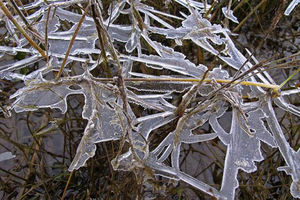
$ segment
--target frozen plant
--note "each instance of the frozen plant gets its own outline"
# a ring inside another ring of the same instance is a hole
[[[13,16],[8,9],[8,3],[0,1],[2,20],[11,36],[9,40],[16,46],[0,46],[1,56],[19,53],[27,54],[24,59],[0,67],[0,78],[12,81],[22,81],[25,85],[9,97],[14,100],[10,108],[17,112],[33,111],[42,108],[57,108],[63,113],[67,112],[67,96],[75,94],[83,95],[85,100],[81,118],[88,121],[72,162],[69,167],[69,171],[77,170],[85,164],[87,160],[95,155],[97,143],[115,140],[120,140],[120,152],[111,162],[115,170],[141,171],[145,168],[149,168],[153,174],[144,174],[145,185],[149,175],[161,176],[182,181],[218,199],[235,199],[235,190],[239,187],[238,176],[239,170],[249,173],[257,170],[256,162],[264,160],[261,148],[262,142],[273,148],[278,148],[287,165],[278,168],[293,178],[290,190],[293,197],[300,198],[300,150],[293,149],[287,141],[275,114],[274,105],[300,118],[300,108],[290,103],[283,97],[300,93],[300,88],[295,88],[280,94],[281,87],[263,67],[269,63],[258,63],[250,52],[250,60],[238,50],[230,36],[232,32],[220,24],[213,24],[207,19],[214,6],[190,0],[173,0],[186,11],[175,15],[155,8],[139,0],[114,0],[106,11],[100,1],[92,0],[73,0],[69,1],[57,0],[37,0],[21,6],[13,5],[20,13]],[[190,175],[180,168],[181,145],[205,142],[216,139],[227,147],[221,186],[217,188]],[[197,65],[178,49],[186,42],[190,42],[219,59],[220,63],[210,66],[202,64]],[[168,124],[176,125],[154,148],[151,133]],[[218,120],[226,114],[231,115],[231,129],[227,132]],[[234,22],[239,23],[229,6],[222,9],[224,16]],[[205,134],[196,134],[194,130],[209,124],[213,132]],[[36,63],[40,67],[25,75],[19,71]],[[132,105],[138,105],[151,112],[145,112],[141,115],[132,109]],[[67,67],[72,63],[77,63],[76,71]],[[75,4],[81,8],[80,12],[70,9]],[[99,76],[92,73],[99,68],[103,71]],[[173,101],[177,94],[182,94],[179,102]],[[255,101],[245,101],[245,96],[255,99]],[[25,15],[19,14],[30,10],[35,10]],[[67,30],[63,28],[67,22],[70,26]],[[229,74],[229,70],[234,70],[236,75]],[[128,143],[126,152],[121,150]],[[294,0],[293,7],[299,2]],[[31,30],[26,32],[23,27]]]

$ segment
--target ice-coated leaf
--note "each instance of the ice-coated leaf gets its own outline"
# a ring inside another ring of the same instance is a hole
[[[119,104],[119,98],[114,92],[114,91],[104,86],[103,84],[90,81],[88,81],[80,85],[83,88],[82,92],[85,97],[85,103],[82,114],[83,118],[88,120],[88,123],[83,134],[83,136],[79,145],[74,159],[69,167],[69,172],[79,168],[84,165],[89,158],[94,156],[96,149],[96,143],[113,140],[117,140],[121,138],[126,131],[126,128],[128,124],[127,120],[122,110],[122,105]],[[83,76],[86,77],[88,80],[88,76]]]
[[[213,133],[197,135],[193,134],[191,131],[202,125],[207,121],[213,112],[215,112],[215,107],[208,103],[208,107],[201,112],[196,109],[194,112],[188,113],[180,118],[177,125],[176,129],[168,134],[164,139],[155,149],[150,152],[149,158],[146,165],[154,169],[155,169],[157,174],[171,178],[181,180],[193,186],[202,191],[208,192],[208,193],[219,198],[222,196],[221,193],[214,188],[201,181],[200,181],[185,173],[181,171],[179,165],[180,153],[180,149],[181,143],[185,143],[190,144],[212,140],[218,136],[216,133]],[[172,166],[171,168],[162,163],[171,155]],[[221,106],[219,111],[217,111],[220,116],[224,113],[225,109]],[[200,105],[198,109],[202,108]]]
[[[130,91],[128,91],[128,98],[129,102],[134,103],[143,107],[160,111],[170,111],[175,109],[175,106],[174,106],[166,101],[165,99],[172,99],[172,96],[167,94],[155,94],[141,95],[137,95]]]
[[[107,62],[99,48],[99,39],[92,12],[88,12],[74,42],[64,70],[64,77],[54,80],[49,80],[48,73],[59,69],[71,39],[82,15],[70,6],[75,4],[82,8],[90,1],[82,0],[61,1],[51,0],[38,0],[18,8],[26,14],[26,18],[38,34],[28,33],[44,49],[46,22],[48,26],[48,59],[42,60],[39,54],[18,31],[16,27],[3,15],[6,28],[10,37],[4,38],[10,43],[14,43],[14,47],[0,46],[1,55],[15,55],[20,52],[26,55],[25,59],[0,66],[0,78],[22,81],[26,85],[10,97],[15,99],[12,108],[17,112],[35,110],[39,108],[59,108],[63,113],[67,111],[67,98],[73,94],[85,96],[82,117],[87,123],[73,161],[69,167],[70,171],[76,170],[85,165],[88,159],[94,156],[97,143],[121,139],[122,143],[129,143],[127,152],[118,154],[111,162],[115,170],[132,170],[150,168],[158,175],[175,180],[180,180],[193,187],[219,199],[234,199],[238,183],[237,178],[239,169],[249,173],[256,170],[256,162],[261,161],[263,157],[260,149],[261,141],[273,148],[278,148],[286,163],[278,169],[292,176],[291,194],[296,198],[300,198],[300,150],[294,151],[286,140],[272,106],[273,102],[280,108],[300,117],[299,107],[289,103],[283,96],[300,93],[298,89],[283,91],[280,97],[271,99],[267,90],[261,87],[237,85],[218,90],[222,84],[218,83],[218,79],[230,80],[228,65],[233,69],[233,73],[238,70],[242,73],[254,66],[251,62],[259,63],[248,50],[250,60],[245,57],[230,38],[231,32],[219,24],[212,24],[207,10],[221,7],[215,3],[213,8],[204,1],[176,0],[167,5],[180,4],[178,16],[150,6],[139,0],[125,0],[111,1],[107,11],[100,1],[92,1],[100,4],[103,21],[103,28],[108,34],[107,41],[112,40],[112,45],[105,44],[104,48],[107,58]],[[183,144],[195,144],[211,140],[221,142],[227,147],[221,189],[219,190],[209,184],[207,180],[201,181],[180,169],[181,156]],[[217,62],[203,61],[207,65],[194,63],[194,52],[181,51],[184,40],[189,40],[216,58]],[[247,81],[277,85],[266,69],[262,73],[254,69]],[[186,78],[201,79],[204,74],[206,80],[202,83],[174,81],[174,78]],[[170,127],[163,137],[153,145],[153,140],[150,136],[161,132],[166,126]],[[223,7],[222,12],[230,21],[239,22],[228,7]],[[228,115],[232,116],[231,127],[225,132],[220,118],[227,120]],[[102,73],[106,64],[111,69],[113,77],[106,78]],[[289,14],[300,1],[293,0],[284,14]],[[197,135],[197,131],[210,125],[212,132]],[[34,65],[29,74],[22,74],[20,69]],[[245,92],[258,101],[246,103]],[[24,22],[17,15],[13,17],[23,26]],[[13,155],[0,154],[0,161]],[[49,20],[46,20],[49,8],[51,10]],[[67,67],[74,63],[72,70]]]
[[[294,89],[293,89],[282,91],[281,92],[281,96],[291,95],[292,94],[296,94],[300,93],[300,89],[298,88]]]
[[[180,92],[182,92],[188,88],[189,88],[194,84],[187,82],[169,82],[168,84],[164,84],[166,83],[162,81],[160,82],[156,81],[152,81],[150,82],[130,82],[126,83],[126,86],[129,88],[133,88],[138,91],[142,91],[151,92],[168,94],[174,92],[182,93]],[[133,76],[137,77],[146,78],[151,78],[155,79],[164,78],[173,78],[169,76],[156,76],[144,74],[133,72],[129,73]]]
[[[162,45],[161,43],[151,40],[147,34],[143,33],[142,34],[143,37],[148,43],[158,54],[159,55],[164,58],[182,59],[185,59],[186,56],[179,52],[173,50],[175,49]]]
[[[139,39],[140,39],[139,31],[135,29],[133,29],[131,33],[131,35],[129,39],[126,43],[125,47],[127,52],[131,53],[139,44],[140,46],[139,42],[140,43]]]
[[[16,43],[18,47],[22,47],[23,45],[22,46],[22,42],[21,38],[19,38],[17,34],[13,34],[15,33],[15,28],[12,22],[7,18],[5,18],[6,27],[8,31],[12,36],[11,40]],[[24,43],[24,40],[23,41]]]
[[[54,108],[58,108],[64,113],[66,112],[67,108],[66,98],[72,94],[77,94],[81,92],[77,90],[73,90],[69,88],[70,84],[68,85],[58,84],[52,81],[46,81],[40,74],[36,79],[29,83],[29,85],[20,89],[14,94],[9,98],[16,98],[15,102],[13,103],[13,107],[16,112],[19,112],[36,110],[39,108],[47,108],[45,107]]]
[[[245,66],[243,65],[248,66],[248,65],[252,66],[243,55],[235,46],[233,42],[230,38],[228,34],[225,34],[225,38],[223,38],[224,42],[226,46],[224,51],[222,52],[226,55],[225,56],[221,55],[218,57],[221,59],[229,65],[235,69],[240,69],[240,67]]]
[[[100,83],[94,82],[89,78],[89,74],[85,74],[69,78],[63,78],[58,81],[46,81],[40,74],[37,78],[30,82],[27,86],[20,89],[10,98],[17,98],[13,105],[16,112],[35,110],[39,108],[59,108],[64,114],[67,109],[67,104],[66,100],[69,95],[74,94],[83,94],[85,98],[85,104],[83,108],[82,117],[88,120],[88,123],[86,127],[75,157],[69,169],[71,171],[84,165],[88,158],[93,157],[96,149],[95,143],[112,140],[118,140],[125,131],[127,125],[127,121],[121,109],[123,105],[119,105],[119,98],[115,93],[116,91]],[[69,88],[74,85],[78,85],[81,89],[74,90]]]
[[[182,18],[176,16],[168,13],[162,12],[158,10],[156,10],[152,7],[139,2],[140,1],[135,1],[134,4],[136,9],[141,12],[145,14],[147,16],[158,22],[162,25],[168,28],[172,29],[173,27],[168,23],[158,16],[154,15],[157,14],[171,18],[176,19],[182,20]],[[146,24],[148,24],[147,22]]]
[[[120,139],[125,131],[126,121],[125,116],[121,112],[117,110],[119,108],[111,108],[105,104],[104,106],[100,105],[95,108],[92,112],[91,116],[89,116],[89,121],[84,131],[83,136],[79,145],[77,149],[76,154],[69,168],[69,172],[82,167],[89,158],[94,156],[96,149],[95,143]]]
[[[202,120],[203,124],[209,117],[209,113],[207,116],[203,113],[198,115],[196,114],[192,120],[193,122],[189,122],[190,117],[188,115],[181,118],[178,123],[183,125],[180,127],[177,126],[176,130],[168,134],[160,144],[151,152],[148,160],[147,165],[157,171],[156,173],[170,178],[179,179],[193,186],[202,191],[210,193],[211,191],[213,196],[220,197],[220,193],[214,188],[200,181],[181,171],[179,166],[180,150],[181,143],[196,143],[211,140],[217,137],[216,133],[207,134],[199,135],[194,135],[191,130],[192,130],[199,126],[199,124],[192,123],[197,120]],[[171,168],[162,163],[171,155],[172,164]]]
[[[218,135],[221,140],[227,147],[227,151],[225,161],[221,192],[226,197],[229,199],[235,199],[235,190],[238,186],[237,176],[239,168],[248,173],[255,171],[256,167],[254,161],[259,161],[263,160],[260,148],[260,141],[262,141],[272,146],[272,147],[276,147],[277,145],[272,136],[266,128],[261,120],[266,117],[261,109],[257,109],[252,111],[247,112],[248,118],[247,116],[245,120],[241,115],[242,115],[239,110],[233,108],[232,116],[231,129],[229,133],[224,130],[219,123],[216,115],[212,115],[209,122],[213,129]],[[245,111],[247,110],[247,107],[244,107]],[[249,108],[253,107],[250,104]]]
[[[81,17],[81,15],[73,13],[74,12],[67,11],[61,8],[57,8],[53,14],[54,10],[55,9],[51,9],[50,16],[54,16],[48,21],[48,36],[49,50],[51,53],[64,54],[66,53],[70,41],[73,36],[74,32],[79,21]],[[82,24],[80,29],[73,44],[70,54],[72,55],[76,54],[76,50],[83,49],[93,49],[95,46],[95,42],[97,38],[96,29],[93,23],[92,19],[89,18]],[[66,20],[73,24],[69,30],[64,31],[58,30],[61,25],[62,27],[61,20]],[[43,36],[45,33],[45,23],[40,23],[35,27]],[[43,16],[42,21],[46,22],[47,16],[47,12],[45,12]]]
[[[109,10],[112,10],[112,12],[108,14],[110,15],[105,22],[105,24],[113,23],[119,16],[121,12],[124,8],[124,7],[126,4],[126,0],[119,0],[121,1],[112,2],[110,5]]]

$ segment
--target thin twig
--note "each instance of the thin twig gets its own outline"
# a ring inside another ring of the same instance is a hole
[[[203,81],[201,79],[193,78],[124,78],[124,81],[127,82],[199,82]],[[239,83],[240,85],[244,85],[262,87],[272,89],[276,89],[280,86],[277,85],[261,83],[260,82],[242,81],[243,82],[229,80],[223,79],[213,79],[218,83],[230,83],[235,84]],[[114,82],[114,79],[112,78],[93,78],[94,80],[102,82]],[[210,79],[204,79],[203,82],[208,83],[210,83],[214,80]]]
[[[28,28],[30,25],[27,20],[23,13],[21,12],[16,3],[15,0],[10,0],[10,1],[14,8],[17,12],[23,21],[26,25]]]
[[[42,57],[46,59],[47,57],[44,51],[44,50],[41,49],[31,38],[22,27],[14,18],[10,12],[3,3],[3,1],[1,0],[0,2],[0,6],[3,11],[5,14],[9,19],[21,33],[28,41],[42,56]]]
[[[279,88],[281,88],[293,77],[298,73],[300,72],[300,65],[297,70],[284,81],[284,82],[279,85]]]
[[[248,19],[248,18],[252,16],[253,13],[254,15],[254,13],[259,7],[263,5],[263,3],[264,3],[268,0],[263,0],[252,10],[251,11],[239,24],[233,31],[233,32],[237,32],[244,24]]]
[[[106,46],[104,41],[106,37],[102,25],[101,27],[101,22],[99,18],[100,16],[99,10],[96,4],[98,2],[93,2],[93,4],[91,5],[94,23],[95,23],[99,41],[101,50],[101,55],[103,59],[104,65],[104,67],[107,73],[108,77],[112,77],[111,71],[108,65],[108,59],[106,55],[105,46]]]
[[[90,4],[88,4],[84,11],[84,12],[79,21],[77,26],[71,39],[63,61],[60,69],[56,77],[56,80],[60,78],[63,72],[63,70],[65,66],[67,60],[72,48],[74,42],[76,37],[83,22],[90,6]]]
[[[47,64],[49,61],[48,54],[49,56],[48,49],[48,28],[49,18],[51,9],[51,5],[50,7],[49,5],[46,19],[45,28],[45,47],[47,58]]]
[[[72,171],[69,176],[68,180],[64,189],[63,196],[62,194],[61,200],[64,200],[66,193],[68,187],[72,177],[74,171]]]

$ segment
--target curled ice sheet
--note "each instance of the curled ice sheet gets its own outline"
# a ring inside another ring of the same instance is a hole
[[[223,6],[222,11],[225,17],[229,19],[235,23],[239,24],[237,23],[239,23],[237,19],[237,17],[235,17],[232,10],[228,9],[228,7],[224,7]]]
[[[293,182],[290,187],[291,193],[293,197],[298,198],[300,197],[300,155],[300,151],[296,152],[291,147],[285,138],[284,134],[277,119],[273,108],[272,105],[271,97],[268,97],[266,104],[263,108],[267,116],[267,121],[268,125],[274,136],[273,136],[279,150],[285,161],[287,166],[286,166],[280,169],[284,170],[287,174],[292,176]]]
[[[12,159],[16,157],[15,155],[14,155],[10,152],[3,152],[5,153],[0,153],[0,162],[3,161]]]
[[[108,14],[110,15],[104,23],[105,24],[113,23],[119,16],[121,12],[126,4],[126,1],[124,0],[119,0],[121,1],[112,2],[110,5],[109,10],[113,11],[112,12]]]
[[[196,66],[196,65],[186,59],[173,57],[165,58],[153,55],[148,56],[146,55],[141,55],[140,57],[126,56],[124,54],[124,57],[134,61],[142,62],[145,63],[150,66],[158,66],[162,68],[166,69],[183,74],[183,75],[187,75],[198,78],[202,76],[206,70],[206,67],[203,65]]]
[[[295,115],[300,116],[300,108],[294,105],[290,104],[285,101],[283,97],[279,97],[274,100],[275,104],[279,106],[280,108],[289,112]]]
[[[129,170],[133,167],[128,167],[147,160],[149,156],[149,146],[145,143],[145,139],[147,141],[151,131],[160,127],[174,120],[177,117],[171,112],[163,112],[161,113],[155,114],[144,117],[137,118],[133,123],[137,128],[135,132],[131,131],[129,134],[132,144],[133,148],[132,148],[127,152],[115,158],[112,162],[114,169],[123,170]],[[135,157],[131,156],[134,150]]]
[[[69,45],[70,41],[73,36],[74,32],[81,17],[81,15],[68,11],[58,7],[55,10],[55,15],[53,12],[54,9],[51,10],[50,16],[55,16],[48,21],[48,36],[49,50],[51,53],[60,54],[64,55]],[[95,49],[95,43],[98,37],[95,25],[93,19],[89,17],[86,17],[79,30],[71,49],[70,55],[78,54],[79,49],[88,49],[92,50]],[[122,42],[126,42],[129,40],[131,31],[131,26],[127,26],[121,25],[110,24],[108,31],[110,35],[112,40],[117,40]],[[41,35],[45,35],[45,23],[38,23],[35,27],[40,33]],[[64,31],[60,30],[59,27],[63,26],[62,20],[64,20],[71,24],[71,29]],[[46,22],[47,11],[42,16],[42,21]]]
[[[19,61],[12,63],[14,64],[5,65],[0,67],[0,77],[3,72],[14,71],[25,67],[29,65],[37,62],[42,59],[41,56],[37,55],[34,55],[32,56]]]
[[[200,190],[210,194],[213,196],[219,197],[222,195],[216,189],[204,183],[181,171],[179,166],[180,150],[181,143],[193,143],[202,142],[214,139],[217,135],[216,133],[197,135],[192,134],[191,130],[193,130],[194,125],[189,123],[184,123],[183,127],[180,129],[180,133],[176,130],[168,134],[160,144],[151,152],[147,161],[147,165],[153,169],[155,169],[157,174],[171,178],[179,179],[195,187]],[[162,163],[171,155],[172,166],[171,168]],[[198,115],[200,118],[204,115]],[[190,124],[192,127],[189,127]]]
[[[286,16],[290,15],[290,14],[294,9],[300,2],[300,0],[293,0],[286,9],[284,13]]]
[[[206,3],[208,2],[202,3],[192,0],[187,1],[183,0],[174,0],[178,3],[187,8],[189,7],[189,5],[201,12],[205,12],[209,10],[211,6],[208,4]]]
[[[296,94],[300,93],[300,88],[295,88],[297,89],[286,90],[281,92],[281,96],[291,95],[292,94]]]
[[[127,52],[131,53],[139,44],[140,46],[140,39],[139,41],[140,36],[138,30],[134,29],[133,29],[131,33],[130,39],[127,42],[125,46]]]

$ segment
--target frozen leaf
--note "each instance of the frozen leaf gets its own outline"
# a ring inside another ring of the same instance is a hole
[[[110,15],[105,22],[105,24],[113,23],[119,16],[121,12],[122,10],[123,12],[124,7],[126,4],[126,0],[119,0],[121,1],[112,2],[110,5],[109,10],[112,10],[112,12],[108,14]]]
[[[175,106],[174,106],[165,100],[166,99],[172,99],[172,96],[167,94],[155,94],[141,95],[137,95],[130,91],[128,91],[128,98],[129,102],[134,103],[143,107],[160,111],[170,111],[175,109]]]
[[[223,50],[223,54],[225,54],[225,56],[221,55],[219,56],[222,60],[235,69],[239,69],[243,66],[252,66],[243,55],[235,46],[228,34],[225,34],[225,38],[223,39],[226,46],[224,52]],[[244,71],[243,69],[242,71]]]
[[[154,41],[149,38],[149,36],[144,33],[142,35],[143,37],[148,43],[158,54],[159,55],[164,58],[172,58],[181,59],[185,59],[186,56],[179,52],[173,50],[175,49],[162,45],[161,43]]]
[[[171,82],[167,84],[165,84],[167,83],[162,81],[160,82],[156,81],[153,81],[149,82],[130,82],[126,83],[126,86],[129,88],[136,89],[134,90],[140,91],[156,93],[161,94],[161,93],[168,94],[173,93],[171,92],[176,92],[180,93],[191,87],[194,84],[187,82]],[[173,77],[160,76],[156,76],[148,75],[137,73],[131,72],[130,74],[137,77],[150,78],[154,78],[152,79],[159,78],[171,78]]]
[[[260,119],[262,117],[256,116],[263,111],[259,110],[254,111],[246,113],[250,116],[246,118],[248,125],[252,131],[250,136],[245,132],[243,127],[248,127],[240,116],[239,111],[233,109],[233,116],[230,133],[226,133],[213,116],[210,123],[216,132],[227,146],[227,151],[225,160],[224,173],[222,183],[221,192],[229,199],[234,199],[235,195],[235,190],[238,186],[237,176],[238,172],[238,168],[249,173],[255,171],[256,167],[253,161],[259,161],[263,160],[260,148],[260,140],[270,142],[274,147],[275,145],[270,134],[266,129]]]
[[[151,18],[158,22],[162,25],[168,28],[172,29],[173,27],[165,21],[160,18],[161,17],[154,15],[156,14],[168,17],[170,18],[182,20],[182,18],[176,16],[168,13],[162,12],[158,10],[156,10],[152,7],[148,5],[146,5],[137,1],[135,1],[134,4],[136,9]]]
[[[116,110],[117,108],[113,109],[106,105],[98,105],[92,112],[91,116],[88,117],[89,121],[84,131],[83,136],[79,145],[77,149],[76,155],[73,160],[69,167],[69,171],[73,171],[74,169],[78,169],[85,164],[85,163],[89,158],[94,156],[96,149],[95,143],[120,139],[125,131],[126,121],[124,115],[120,111]]]
[[[212,140],[218,136],[216,133],[213,133],[197,135],[193,134],[191,131],[202,125],[208,120],[214,110],[213,106],[209,107],[200,112],[196,109],[194,112],[188,113],[179,119],[176,130],[169,133],[159,145],[152,151],[151,150],[147,164],[148,166],[156,170],[157,174],[167,177],[181,180],[193,186],[202,191],[208,192],[210,194],[217,197],[222,197],[221,193],[214,188],[201,181],[200,181],[185,173],[181,171],[179,165],[180,153],[180,149],[181,143],[185,143],[190,144]],[[172,167],[169,167],[164,164],[164,162],[170,155],[172,162]],[[219,116],[223,114],[225,110],[221,111],[219,111]]]
[[[70,41],[73,35],[77,25],[81,17],[81,15],[59,8],[55,9],[55,16],[48,21],[48,32],[49,52],[57,54],[65,54],[68,47]],[[72,47],[70,55],[73,55],[81,53],[83,49],[89,50],[90,49],[95,49],[95,43],[98,37],[95,25],[93,19],[89,17],[86,17],[76,37]],[[122,42],[126,42],[130,39],[131,26],[125,26],[110,24],[108,31],[113,41],[115,39]],[[69,23],[73,24],[71,28],[67,31],[63,31],[57,28],[63,26],[62,21],[67,20]],[[40,23],[35,27],[43,36],[45,29],[45,23]],[[46,22],[47,11],[43,16],[42,20]],[[53,14],[53,10],[52,8],[50,15],[51,17]]]
[[[156,170],[159,175],[165,176],[170,178],[179,179],[193,186],[202,191],[206,192],[211,191],[213,196],[220,196],[220,194],[217,190],[210,186],[200,181],[181,171],[180,172],[179,163],[180,149],[181,143],[193,143],[202,142],[213,139],[218,135],[214,133],[211,134],[197,135],[192,134],[186,123],[181,130],[180,128],[180,133],[177,132],[177,130],[170,133],[168,135],[150,154],[147,164],[150,167]],[[172,167],[170,168],[162,163],[171,155],[172,161]]]
[[[235,199],[235,190],[238,186],[237,176],[239,168],[248,173],[256,170],[255,162],[263,160],[260,148],[261,142],[262,141],[274,147],[278,147],[274,139],[272,134],[268,131],[264,125],[263,119],[268,118],[262,110],[257,108],[257,103],[252,103],[244,104],[240,102],[242,99],[237,98],[233,92],[232,94],[225,92],[226,98],[233,106],[231,126],[230,131],[227,133],[219,123],[217,119],[222,115],[215,113],[211,115],[209,122],[213,129],[221,140],[227,147],[221,191],[222,194],[228,199]]]
[[[76,170],[85,165],[86,161],[95,155],[97,143],[121,139],[122,147],[128,147],[126,152],[121,151],[111,162],[115,170],[134,170],[149,168],[157,175],[181,181],[218,199],[234,199],[238,183],[237,178],[239,169],[249,173],[256,170],[256,162],[263,160],[260,146],[262,141],[273,148],[278,148],[286,163],[278,169],[292,176],[291,193],[295,198],[299,197],[300,150],[293,150],[285,138],[272,106],[273,102],[281,109],[300,116],[299,108],[289,103],[283,96],[299,93],[299,90],[283,91],[281,97],[269,99],[268,91],[262,87],[237,85],[217,90],[224,84],[218,83],[219,79],[232,80],[230,66],[234,72],[244,73],[249,70],[259,63],[249,51],[250,59],[245,57],[230,38],[231,32],[219,24],[212,24],[208,19],[208,10],[218,8],[207,4],[196,1],[174,0],[184,8],[176,16],[160,9],[152,7],[139,0],[126,0],[112,1],[108,8],[99,1],[99,18],[103,19],[102,30],[106,32],[104,48],[99,49],[99,40],[92,12],[88,13],[76,37],[65,66],[72,66],[72,70],[66,67],[62,78],[51,80],[48,75],[55,73],[60,67],[71,39],[82,15],[70,6],[76,4],[83,8],[87,1],[83,0],[61,1],[48,1],[38,0],[18,8],[26,13],[26,18],[33,28],[37,30],[40,38],[33,37],[43,47],[46,26],[47,22],[48,52],[49,58],[46,65],[36,50],[30,47],[28,42],[8,19],[4,18],[6,28],[11,37],[6,39],[10,42],[16,42],[14,47],[0,46],[1,55],[27,54],[25,59],[0,67],[0,77],[12,80],[21,80],[26,85],[10,97],[16,100],[11,106],[16,112],[29,111],[41,108],[59,108],[64,114],[67,110],[67,100],[70,95],[83,95],[84,101],[82,117],[87,123],[73,161],[69,167],[70,171]],[[211,140],[221,142],[227,147],[221,189],[214,188],[208,180],[200,181],[183,170],[180,165],[183,145],[202,143]],[[216,58],[218,64],[209,61],[208,68],[203,64],[195,64],[191,58],[193,52],[184,53],[176,45],[185,45],[184,40],[189,40]],[[246,81],[277,85],[266,70],[262,72],[254,70]],[[221,12],[232,21],[238,23],[237,19],[228,7],[224,7]],[[224,130],[220,118],[227,119],[228,115],[232,115],[231,127]],[[202,83],[181,81],[174,82],[175,78],[188,79],[201,79],[204,74],[206,80]],[[114,77],[107,78],[102,72],[107,64]],[[19,71],[24,67],[32,66],[37,67],[25,75]],[[155,145],[151,134],[165,134]],[[290,13],[299,2],[293,0],[285,13]],[[210,125],[212,132],[197,134],[199,130]],[[13,16],[22,25],[24,24],[19,16]],[[248,98],[255,97],[256,102],[248,102]],[[166,126],[170,127],[166,133],[162,133]],[[51,17],[46,21],[49,8]]]
[[[121,109],[123,105],[118,105],[119,101],[118,97],[113,90],[100,83],[97,83],[90,80],[88,74],[84,74],[80,76],[69,78],[64,78],[57,82],[44,80],[41,75],[29,83],[29,85],[18,90],[11,98],[17,98],[13,105],[16,112],[35,110],[39,108],[59,108],[64,114],[67,109],[67,104],[66,100],[69,95],[76,94],[83,94],[85,98],[85,104],[83,109],[82,118],[89,120],[78,148],[77,153],[69,169],[71,171],[84,165],[87,159],[93,156],[96,149],[95,143],[112,140],[118,140],[122,135],[127,125],[126,119]],[[74,85],[78,85],[81,89],[74,90],[69,88]]]
[[[300,93],[300,89],[298,87],[297,89],[293,89],[282,91],[281,92],[281,96],[291,95],[292,94],[296,94]]]
[[[61,8],[57,8],[54,15],[54,9],[51,9],[50,17],[51,15],[55,16],[48,21],[48,36],[49,50],[51,53],[64,54],[67,50],[70,41],[74,34],[77,24],[82,16],[69,11],[64,10]],[[94,48],[96,39],[97,39],[96,30],[92,20],[89,17],[82,25],[76,37],[70,53],[72,55],[76,54],[76,50],[85,48],[90,49]],[[61,24],[63,20],[66,20],[74,25],[68,30],[66,31],[59,30],[59,27],[64,25]],[[36,26],[36,28],[43,36],[45,29],[45,24],[41,23]],[[47,19],[47,12],[45,12],[42,20],[47,22],[46,17]]]
[[[20,89],[14,94],[10,98],[16,98],[15,102],[13,103],[13,107],[16,112],[21,112],[25,111],[36,110],[39,108],[43,108],[47,107],[52,108],[56,108],[60,109],[64,114],[67,109],[66,99],[69,95],[74,94],[78,94],[80,91],[70,89],[68,85],[61,85],[51,81],[47,81],[40,75],[27,86]]]
[[[99,83],[91,82],[88,81],[81,85],[83,89],[83,93],[85,97],[85,103],[82,114],[83,118],[87,119],[88,123],[85,129],[83,136],[79,145],[77,149],[76,155],[71,164],[68,171],[73,171],[74,169],[78,169],[85,164],[85,163],[89,158],[94,156],[96,149],[96,143],[113,140],[117,140],[121,138],[126,131],[126,128],[128,124],[126,117],[121,109],[123,107],[119,103],[120,99],[113,91],[103,85]]]

